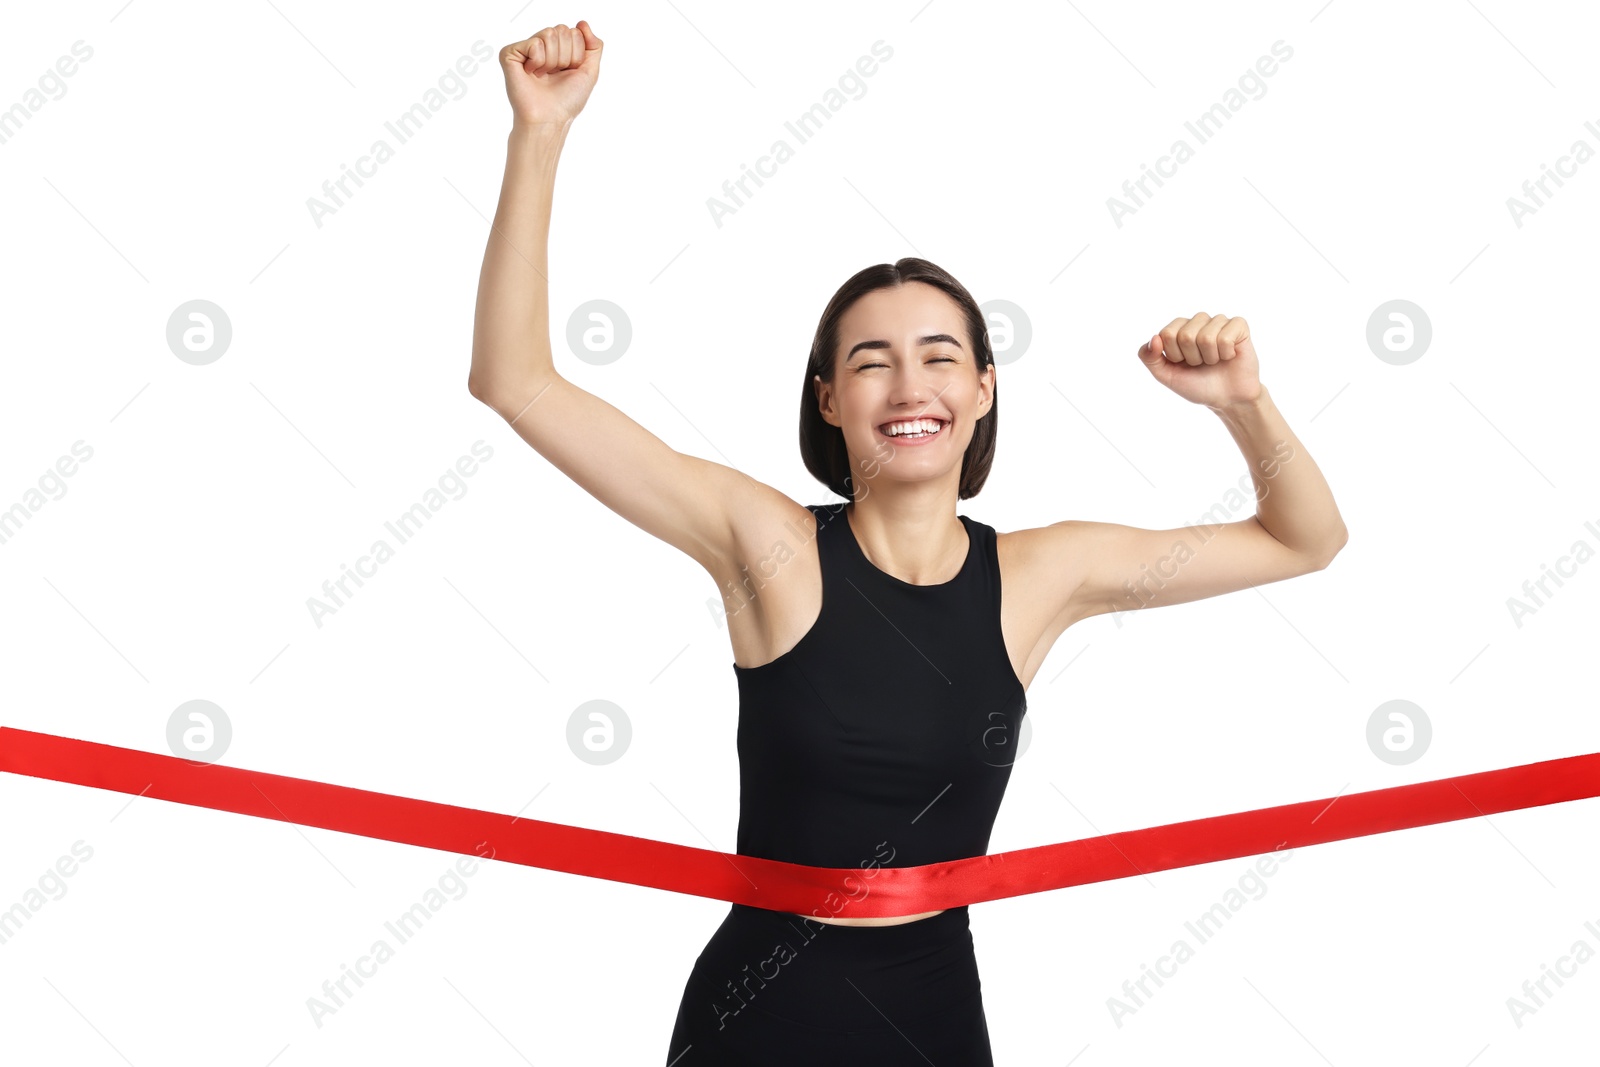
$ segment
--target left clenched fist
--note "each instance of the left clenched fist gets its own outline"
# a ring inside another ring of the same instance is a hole
[[[1213,316],[1202,312],[1187,318],[1176,318],[1140,347],[1137,355],[1159,382],[1187,400],[1217,409],[1256,400],[1261,392],[1257,358],[1244,317]]]

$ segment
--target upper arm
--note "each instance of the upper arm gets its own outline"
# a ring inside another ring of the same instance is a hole
[[[1066,624],[1101,613],[1188,602],[1274,582],[1324,568],[1329,560],[1296,553],[1274,537],[1253,517],[1233,522],[1154,530],[1109,523],[1069,520],[1040,529],[1044,541],[1035,551],[1035,568],[1051,589]]]
[[[600,502],[636,526],[686,553],[715,574],[738,556],[738,526],[753,518],[782,515],[801,507],[776,490],[730,467],[674,450],[616,407],[554,373],[544,379],[477,397],[503,417],[529,445]]]

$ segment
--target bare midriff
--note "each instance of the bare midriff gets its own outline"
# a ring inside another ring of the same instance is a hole
[[[870,917],[854,917],[848,918],[834,917],[826,918],[814,915],[801,917],[834,925],[857,926],[878,926],[897,925],[925,919],[941,914],[944,909],[902,916]]]

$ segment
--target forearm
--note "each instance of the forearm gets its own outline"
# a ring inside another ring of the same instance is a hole
[[[554,371],[550,337],[547,251],[555,175],[570,122],[560,124],[525,126],[514,124],[508,137],[506,162],[499,201],[488,239],[481,271],[476,305],[469,385],[472,394],[486,401],[503,392],[550,376]]]
[[[1239,446],[1247,462],[1258,499],[1256,519],[1277,540],[1295,552],[1314,559],[1329,560],[1347,541],[1347,531],[1327,481],[1303,444],[1297,438],[1263,386],[1256,400],[1224,408],[1213,408]]]

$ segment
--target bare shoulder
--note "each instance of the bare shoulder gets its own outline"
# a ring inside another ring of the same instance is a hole
[[[1015,649],[1019,676],[1027,683],[1057,637],[1075,620],[1067,617],[1063,609],[1070,601],[1071,592],[1084,580],[1079,552],[1070,547],[1074,537],[1069,522],[996,533],[996,550],[1001,573],[1002,597],[1002,626],[1009,648]]]
[[[690,545],[684,550],[719,580],[753,559],[752,547],[764,543],[772,531],[782,529],[786,523],[810,523],[810,512],[784,493],[734,467],[687,455],[685,471],[675,472],[694,487],[693,499],[707,528],[699,537],[683,539]]]
[[[1071,585],[1082,578],[1082,567],[1074,568],[1074,560],[1081,560],[1081,553],[1074,550],[1075,542],[1082,542],[1081,533],[1070,520],[1048,525],[996,533],[996,544],[1006,596],[1021,601],[1037,601],[1041,609],[1048,602],[1059,604],[1059,596],[1049,596],[1049,590]]]
[[[1012,563],[1017,570],[1025,569],[1028,565],[1057,552],[1070,535],[1068,529],[1069,523],[1063,522],[1041,527],[1026,528],[1009,531],[996,531],[997,549],[1004,562]]]
[[[724,501],[730,518],[727,554],[707,563],[721,599],[735,663],[743,668],[766,664],[797,644],[821,614],[822,586],[817,544],[818,521],[810,510],[778,490],[753,479],[743,479],[737,488],[730,487],[731,498]]]
[[[794,557],[815,539],[816,519],[808,508],[774,487],[740,474],[739,480],[728,487],[729,497],[723,501],[729,520],[729,557],[722,561],[724,568],[760,570],[770,563]]]

